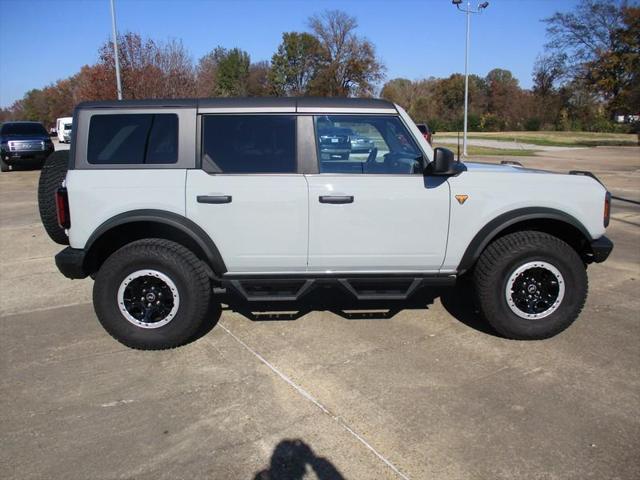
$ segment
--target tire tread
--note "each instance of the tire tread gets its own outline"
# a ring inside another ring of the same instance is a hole
[[[124,337],[117,336],[112,330],[107,322],[98,315],[99,321],[112,337],[129,348],[141,350],[163,350],[176,348],[189,342],[200,328],[211,305],[211,289],[209,277],[203,263],[188,248],[169,240],[153,238],[135,241],[119,249],[107,259],[98,272],[99,278],[107,278],[116,273],[122,266],[142,256],[150,256],[177,262],[185,272],[191,281],[190,289],[196,297],[208,301],[192,302],[196,309],[192,314],[194,320],[190,323],[188,328],[183,329],[180,334],[164,342],[154,341],[147,342],[138,340],[132,341]],[[93,290],[94,304],[98,310],[101,300],[99,296],[98,278]]]
[[[69,245],[69,239],[64,229],[58,223],[55,198],[55,194],[65,177],[68,169],[69,154],[69,150],[61,150],[53,153],[48,157],[43,165],[39,180],[38,189],[38,204],[41,221],[49,237],[55,242],[62,245]]]
[[[494,321],[500,314],[498,307],[492,298],[495,294],[496,283],[495,272],[499,269],[505,257],[526,254],[536,247],[541,248],[561,258],[566,258],[572,263],[583,263],[576,251],[561,239],[547,233],[538,231],[519,231],[504,236],[492,242],[481,255],[474,268],[473,275],[475,299],[482,315],[498,332],[506,337],[516,339],[537,339],[548,338],[561,332],[574,322],[584,307],[586,300],[586,293],[580,296],[578,304],[569,317],[544,333],[539,335],[524,334],[520,332],[507,330],[500,322]],[[588,290],[588,278],[585,270],[583,279]]]

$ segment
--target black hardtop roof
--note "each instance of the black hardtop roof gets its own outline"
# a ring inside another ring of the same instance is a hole
[[[318,109],[329,108],[350,108],[377,109],[386,108],[395,109],[394,104],[386,100],[370,98],[318,97],[220,97],[216,98],[190,99],[162,99],[93,101],[83,102],[77,105],[77,109],[112,108],[229,108],[306,108]]]

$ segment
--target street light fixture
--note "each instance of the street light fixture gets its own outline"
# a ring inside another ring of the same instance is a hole
[[[463,155],[467,157],[467,141],[468,119],[468,56],[470,36],[470,18],[471,14],[480,13],[489,6],[489,2],[486,1],[477,5],[475,11],[471,6],[471,1],[467,0],[466,8],[461,8],[462,0],[452,0],[452,4],[456,6],[458,10],[466,14],[466,34],[465,57],[465,90],[464,113],[464,124],[463,147]]]

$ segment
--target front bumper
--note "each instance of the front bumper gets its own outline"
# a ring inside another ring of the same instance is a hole
[[[88,274],[85,269],[85,250],[68,247],[58,253],[55,257],[55,263],[61,273],[66,277],[72,279],[81,279],[86,278]]]
[[[37,150],[33,151],[25,150],[15,151],[3,150],[1,154],[4,161],[8,164],[12,164],[21,163],[32,160],[40,161],[44,161],[54,150],[54,148],[43,150]]]
[[[605,236],[603,236],[591,242],[592,261],[596,263],[602,263],[607,259],[611,252],[613,248],[613,244],[609,238]]]

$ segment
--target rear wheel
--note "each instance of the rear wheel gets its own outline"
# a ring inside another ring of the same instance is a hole
[[[100,323],[114,338],[128,347],[147,350],[167,349],[182,345],[194,337],[211,311],[212,292],[210,282],[202,263],[192,252],[180,245],[170,241],[158,239],[147,239],[134,242],[117,251],[107,259],[98,272],[93,291],[94,306]]]
[[[519,339],[540,339],[552,337],[565,329],[576,319],[583,307],[586,299],[588,284],[585,266],[577,252],[560,239],[542,232],[524,231],[507,235],[490,244],[480,257],[474,271],[475,294],[481,313],[497,332],[508,338]]]

